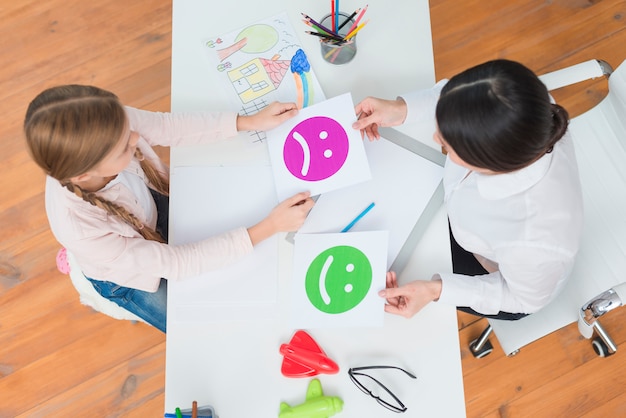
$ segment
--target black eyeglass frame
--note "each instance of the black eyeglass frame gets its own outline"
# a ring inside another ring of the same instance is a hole
[[[393,366],[388,366],[378,365],[376,366],[368,366],[349,368],[348,374],[352,382],[364,393],[375,399],[378,403],[389,410],[398,413],[402,413],[406,412],[407,408],[397,396],[382,383],[375,378],[360,371],[376,369],[393,369],[400,370],[413,379],[417,379],[417,377],[411,373],[399,367]],[[382,399],[376,395],[358,380],[355,376],[363,376],[372,380],[382,388],[387,393],[393,398],[397,405],[394,405]]]

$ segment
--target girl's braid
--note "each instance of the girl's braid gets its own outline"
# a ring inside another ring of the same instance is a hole
[[[159,233],[143,224],[138,218],[123,207],[112,202],[102,198],[95,193],[85,191],[78,186],[70,182],[66,182],[62,184],[71,192],[92,205],[100,208],[104,210],[109,214],[119,218],[139,232],[145,239],[152,240],[164,243],[165,242]]]

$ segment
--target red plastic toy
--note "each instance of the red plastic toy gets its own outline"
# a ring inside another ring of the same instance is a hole
[[[287,377],[307,377],[317,375],[321,373],[330,374],[335,374],[339,372],[339,367],[334,361],[327,357],[324,352],[308,333],[299,329],[294,335],[289,343],[280,345],[280,352],[284,357],[281,369],[281,373]]]

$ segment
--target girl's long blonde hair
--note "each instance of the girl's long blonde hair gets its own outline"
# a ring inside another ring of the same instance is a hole
[[[125,111],[117,96],[110,92],[93,86],[75,85],[65,85],[48,89],[39,94],[29,105],[25,117],[24,130],[29,151],[33,159],[47,174],[56,179],[70,191],[87,202],[121,219],[135,229],[146,239],[164,242],[160,234],[142,223],[136,216],[121,206],[100,197],[97,193],[84,190],[69,180],[89,171],[107,156],[119,141],[123,133],[127,120]],[[165,195],[169,195],[169,183],[168,178],[145,159],[138,148],[135,154],[146,176],[156,191]]]

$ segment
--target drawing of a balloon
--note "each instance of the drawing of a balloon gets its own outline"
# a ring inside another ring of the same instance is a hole
[[[276,29],[269,25],[263,24],[255,24],[244,29],[236,36],[234,44],[226,48],[217,51],[220,61],[222,61],[234,53],[240,50],[245,53],[254,54],[262,53],[267,51],[274,47],[278,41],[279,35]]]

